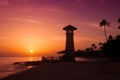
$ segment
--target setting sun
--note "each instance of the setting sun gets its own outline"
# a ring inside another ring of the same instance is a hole
[[[35,51],[32,49],[31,48],[30,53],[33,53]]]

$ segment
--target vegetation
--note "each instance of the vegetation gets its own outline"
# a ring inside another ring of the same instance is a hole
[[[100,23],[100,27],[104,26],[102,27],[104,27],[104,31],[106,40],[107,42],[107,35],[106,30],[106,26],[109,26],[110,28],[110,22],[107,22],[104,18]]]
[[[117,28],[120,29],[120,26]]]
[[[120,35],[119,36],[118,34],[116,38],[111,40],[111,39],[107,41],[108,42],[104,44],[102,50],[103,54],[104,54],[110,57],[111,59],[116,60],[120,60],[120,47],[119,49],[120,43]]]
[[[106,26],[110,26],[110,23],[105,20],[102,20],[101,24],[100,22],[100,27],[102,27],[103,25],[104,29],[104,30],[106,41],[105,43],[100,42],[100,43],[97,44],[99,45],[94,44],[94,43],[89,47],[84,50],[79,50],[76,52],[76,56],[92,57],[108,57],[113,61],[120,61],[120,35],[118,35],[115,37],[114,37],[111,35],[109,35],[108,39],[107,37],[106,30]],[[120,23],[120,17],[118,20],[118,23]],[[118,28],[119,30],[120,28],[120,24]]]
[[[117,22],[120,23],[120,17]],[[118,29],[120,29],[120,25],[119,24]]]
[[[120,23],[120,17],[118,20],[118,23]]]
[[[79,50],[76,52],[76,56],[80,56],[84,57],[82,56],[87,57],[103,57],[102,50],[101,52],[102,43],[99,43],[98,46],[98,48],[96,44],[93,44],[89,47],[84,50]]]

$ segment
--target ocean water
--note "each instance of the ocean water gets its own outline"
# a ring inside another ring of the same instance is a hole
[[[20,62],[33,61],[40,61],[41,59],[41,57],[0,57],[0,78],[7,77],[9,75],[19,72],[23,70],[26,70],[28,68],[26,67],[25,66],[20,64],[16,65],[13,65],[14,62]]]
[[[13,65],[14,62],[20,62],[33,61],[41,61],[42,57],[0,57],[0,78],[3,78],[8,76],[9,75],[22,71],[27,69],[31,67],[32,66],[29,66],[27,67],[21,64]],[[78,61],[97,61],[95,59],[91,59],[80,57],[76,57],[75,60]]]

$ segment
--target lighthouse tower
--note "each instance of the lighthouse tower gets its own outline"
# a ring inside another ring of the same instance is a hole
[[[64,53],[63,58],[64,61],[75,61],[75,59],[74,52],[75,54],[74,45],[74,35],[73,31],[76,30],[77,30],[77,28],[71,25],[69,25],[67,26],[62,29],[66,31],[66,46],[64,51],[58,52],[60,53]]]

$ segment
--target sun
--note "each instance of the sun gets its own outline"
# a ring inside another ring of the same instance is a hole
[[[30,53],[33,53],[35,51],[32,49],[31,48]]]

